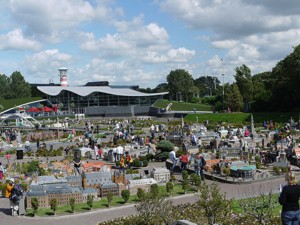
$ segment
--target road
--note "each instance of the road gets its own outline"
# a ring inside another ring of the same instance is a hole
[[[23,216],[13,217],[9,215],[9,200],[4,198],[0,199],[0,224],[4,224],[17,225],[21,224],[24,225],[53,225],[51,224],[60,225],[96,225],[100,221],[104,221],[119,217],[122,217],[135,214],[136,213],[134,205],[129,205],[121,207],[114,207],[105,209],[101,209],[93,210],[90,212],[78,214],[63,216],[35,217],[32,218]],[[271,190],[278,193],[279,185],[284,183],[284,178],[283,177],[270,180],[265,180],[261,182],[257,182],[249,184],[233,184],[219,183],[220,191],[222,193],[226,193],[227,198],[243,198],[255,195],[257,195],[262,192],[267,192]],[[186,194],[188,195],[178,196],[173,199],[174,204],[177,204],[190,202],[194,202],[196,198],[194,194]],[[207,181],[208,184],[212,183],[212,181],[208,180]]]

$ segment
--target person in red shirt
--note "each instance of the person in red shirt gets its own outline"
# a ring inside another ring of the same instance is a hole
[[[184,152],[183,155],[181,155],[179,159],[180,159],[181,165],[181,171],[186,170],[188,162],[189,162],[189,157],[187,152]]]
[[[102,158],[102,154],[103,152],[100,145],[98,145],[98,155],[100,160]]]

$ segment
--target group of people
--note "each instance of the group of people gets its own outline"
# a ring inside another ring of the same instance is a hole
[[[180,171],[182,171],[186,170],[188,165],[191,160],[193,160],[194,168],[195,173],[199,176],[200,176],[202,180],[204,180],[204,176],[203,173],[204,167],[206,164],[206,162],[203,156],[203,154],[199,153],[195,155],[192,157],[190,157],[187,151],[184,151],[182,155],[178,158],[176,155],[177,148],[174,148],[169,154],[169,158],[172,162],[171,172],[173,173],[175,172],[175,168],[177,165],[179,161],[180,163]]]
[[[119,162],[120,162],[119,167],[119,172],[125,173],[126,168],[127,169],[130,169],[133,162],[133,160],[131,156],[127,151],[125,154],[125,158],[124,155],[122,155]]]

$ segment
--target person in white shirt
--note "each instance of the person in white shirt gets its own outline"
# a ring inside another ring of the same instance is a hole
[[[26,140],[25,143],[25,148],[26,152],[30,151],[30,144],[29,140]]]
[[[115,162],[117,161],[117,148],[115,146],[113,149],[113,153]]]
[[[99,150],[97,145],[95,143],[94,148],[95,161],[96,160],[98,160],[98,150]]]
[[[119,145],[117,148],[117,160],[120,161],[121,157],[122,155],[123,157],[124,152],[124,148],[123,147]]]
[[[173,163],[172,167],[171,168],[171,172],[174,172],[174,170],[177,164],[178,160],[178,158],[176,156],[176,151],[174,148],[169,154],[169,158]]]

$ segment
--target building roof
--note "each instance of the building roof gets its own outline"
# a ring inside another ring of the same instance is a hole
[[[140,97],[143,96],[152,96],[163,95],[168,94],[168,92],[156,93],[144,93],[140,92],[127,88],[112,88],[108,86],[81,86],[77,87],[59,86],[38,86],[37,89],[46,94],[51,96],[55,96],[59,95],[62,91],[67,91],[72,92],[80,96],[87,96],[94,92],[99,92],[113,95],[124,96]]]
[[[101,185],[101,188],[106,188],[117,187],[119,186],[115,183],[111,182],[112,183],[105,183]]]
[[[234,171],[238,170],[249,171],[254,170],[256,169],[256,165],[250,165],[242,161],[233,161],[232,160],[231,165],[230,169],[232,170],[236,170]]]

